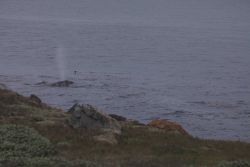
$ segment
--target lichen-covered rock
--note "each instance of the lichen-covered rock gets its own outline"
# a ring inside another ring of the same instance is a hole
[[[111,132],[116,134],[120,134],[121,132],[121,128],[120,124],[116,120],[112,118],[108,115],[104,113],[103,113],[92,106],[90,105],[82,105],[76,104],[71,108],[70,108],[68,112],[71,114],[70,125],[71,125],[75,128],[82,128],[100,130],[107,132]]]
[[[178,124],[178,123],[163,119],[155,119],[148,123],[148,126],[160,129],[171,132],[177,132],[184,135],[190,135],[184,130],[186,129],[183,129],[181,125]]]

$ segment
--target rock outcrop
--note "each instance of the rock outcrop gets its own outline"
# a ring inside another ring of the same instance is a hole
[[[76,104],[71,108],[70,108],[68,112],[71,114],[70,123],[70,125],[74,127],[75,128],[83,128],[93,130],[100,130],[104,132],[112,133],[117,134],[121,134],[121,125],[116,120],[112,118],[108,115],[104,113],[103,113],[92,106],[90,105],[82,105]]]
[[[30,95],[30,100],[38,105],[41,105],[42,104],[42,100],[37,96],[33,94]]]
[[[184,129],[183,127],[182,129],[182,126],[175,122],[170,121],[165,119],[155,119],[157,120],[152,120],[152,121],[148,123],[148,126],[160,129],[166,131],[172,132],[176,132],[184,135],[189,135]]]

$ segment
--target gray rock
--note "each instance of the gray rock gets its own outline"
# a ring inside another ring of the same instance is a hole
[[[83,128],[97,130],[106,131],[104,132],[110,133],[121,134],[121,128],[120,124],[116,120],[112,118],[108,115],[98,110],[92,106],[90,105],[82,105],[76,104],[71,108],[70,108],[68,112],[72,114],[71,115],[70,124],[75,128]]]
[[[31,100],[37,104],[41,105],[42,103],[41,99],[37,96],[33,94],[30,95],[30,100]]]

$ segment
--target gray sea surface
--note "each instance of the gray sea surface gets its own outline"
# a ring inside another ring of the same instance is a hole
[[[0,82],[14,90],[25,95],[36,94],[46,103],[66,109],[70,107],[75,103],[89,103],[109,113],[113,113],[146,122],[156,118],[170,119],[178,122],[193,135],[203,138],[238,140],[250,141],[250,0],[103,0],[0,0]],[[67,88],[52,87],[36,84],[43,81],[51,83],[65,79],[71,80],[76,83]]]

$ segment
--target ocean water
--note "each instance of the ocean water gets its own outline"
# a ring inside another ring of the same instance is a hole
[[[75,103],[89,103],[109,113],[113,113],[146,122],[156,118],[170,119],[178,122],[193,135],[203,138],[238,140],[250,141],[250,9],[250,2],[246,0],[135,0],[104,0],[0,0],[0,82],[5,84],[12,89],[26,95],[36,94],[46,103],[66,109],[70,107]],[[65,79],[71,80],[76,83],[67,88],[59,88],[36,84],[43,81],[51,83]]]

